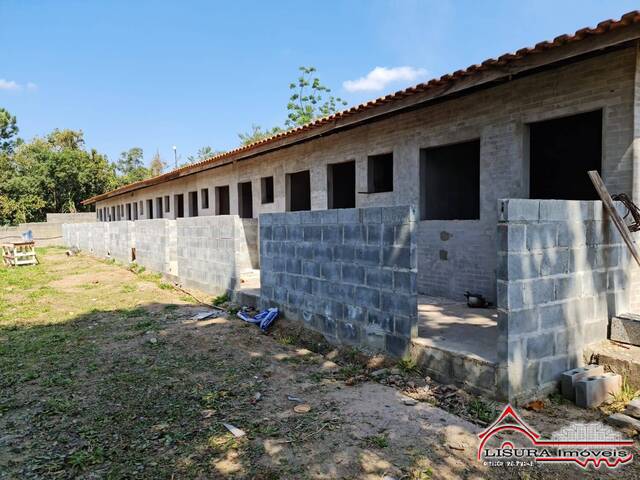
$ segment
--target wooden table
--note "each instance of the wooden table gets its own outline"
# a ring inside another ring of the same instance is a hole
[[[37,265],[38,263],[35,250],[35,243],[32,241],[26,241],[22,242],[15,242],[2,244],[3,258],[5,265],[9,266],[32,265]]]

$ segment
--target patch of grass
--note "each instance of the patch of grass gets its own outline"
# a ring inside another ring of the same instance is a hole
[[[229,301],[229,298],[227,293],[224,294],[216,297],[212,300],[212,304],[215,306],[219,306]]]
[[[137,286],[134,284],[124,284],[121,288],[121,292],[126,294],[135,292],[137,290]]]
[[[138,307],[134,308],[123,310],[119,313],[125,318],[128,318],[143,317],[147,316],[147,312],[148,311],[143,308]]]
[[[172,284],[164,282],[159,282],[158,285],[159,288],[163,290],[170,290],[174,289],[174,286]]]
[[[562,394],[558,392],[555,392],[550,394],[548,398],[550,402],[556,405],[564,405],[570,403]]]
[[[409,358],[405,358],[407,359],[402,359],[397,363],[397,367],[403,372],[407,374],[414,373],[421,373],[414,359]]]
[[[133,262],[128,266],[128,270],[134,273],[135,274],[141,274],[141,273],[145,272],[146,268],[145,267],[134,262]]]
[[[495,418],[496,412],[493,404],[486,403],[478,398],[473,398],[469,403],[467,407],[467,412],[474,418],[480,421],[488,424]]]
[[[369,436],[365,438],[366,444],[373,447],[381,449],[389,447],[389,442],[388,438],[386,434],[378,434],[380,435]]]
[[[626,376],[622,380],[621,390],[617,393],[612,395],[613,399],[611,403],[605,407],[609,411],[617,413],[623,411],[627,404],[637,396],[640,395],[640,390],[637,390],[630,385]]]

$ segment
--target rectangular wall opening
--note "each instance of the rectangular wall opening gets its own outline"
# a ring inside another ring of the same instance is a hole
[[[115,213],[115,208],[113,205],[111,208],[111,212],[110,216],[109,221],[114,221],[115,219],[116,214]]]
[[[144,216],[144,203],[141,199],[139,202],[139,212],[140,216]]]
[[[238,183],[238,206],[239,216],[242,218],[253,218],[252,201],[252,187],[251,182],[245,182],[243,183]]]
[[[133,220],[138,220],[138,204],[139,203],[135,202],[133,204]]]
[[[393,153],[388,153],[384,154],[374,155],[368,157],[367,174],[368,193],[376,193],[389,192],[393,191],[393,176],[394,172],[393,163]]]
[[[348,208],[355,208],[356,204],[356,166],[355,161],[341,163],[328,165],[327,179],[328,205],[329,209]]]
[[[198,193],[197,191],[193,191],[188,193],[188,198],[189,216],[192,217],[197,217],[198,215]]]
[[[207,188],[203,188],[205,189],[201,189],[201,208],[204,209],[209,209],[209,189]]]
[[[147,219],[152,219],[154,218],[153,205],[153,200],[148,198],[146,207],[147,211]]]
[[[182,194],[178,194],[174,195],[174,200],[175,218],[180,218],[184,217],[184,195]]]
[[[537,199],[584,200],[595,200],[599,198],[587,174],[590,169],[601,172],[602,154],[602,110],[529,124],[529,197]]]
[[[265,177],[261,178],[261,203],[265,204],[274,203],[274,182],[273,175],[269,177]]]
[[[230,195],[229,186],[220,186],[215,188],[216,202],[216,215],[230,215]]]
[[[301,172],[286,174],[286,195],[287,211],[303,211],[311,209],[310,186],[310,172],[307,170]]]
[[[162,197],[157,197],[156,200],[156,210],[157,218],[163,218],[163,201]]]
[[[165,213],[169,213],[170,211],[170,198],[167,194],[167,196],[164,196],[164,209]]]
[[[475,140],[467,142],[421,150],[420,171],[420,207],[422,220],[467,220],[480,218],[480,140]]]
[[[126,220],[130,221],[131,219],[132,221],[132,207],[131,203],[127,203],[126,206]]]

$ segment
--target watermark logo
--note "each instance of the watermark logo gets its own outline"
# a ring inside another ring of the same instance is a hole
[[[612,469],[631,462],[633,458],[633,441],[625,438],[617,431],[601,423],[574,423],[552,434],[550,439],[543,439],[541,435],[520,418],[511,405],[507,405],[496,421],[478,435],[480,443],[476,457],[488,466],[506,466],[523,467],[532,466],[536,463],[564,463],[578,465],[581,469],[606,467]]]

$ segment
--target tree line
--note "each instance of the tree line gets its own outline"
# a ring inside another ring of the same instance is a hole
[[[45,221],[47,213],[75,212],[91,210],[80,203],[84,199],[101,194],[127,184],[161,174],[167,165],[158,152],[152,157],[149,166],[145,166],[143,149],[135,147],[121,153],[116,162],[110,162],[105,154],[86,147],[83,132],[69,129],[56,129],[46,135],[25,141],[19,137],[19,127],[15,116],[0,106],[0,225],[13,225],[18,223]],[[287,116],[283,126],[274,126],[269,128],[253,125],[250,131],[238,134],[241,144],[246,145],[335,112],[346,103],[343,99],[330,95],[331,90],[322,84],[315,74],[316,68],[302,66],[299,77],[289,85],[291,93],[287,107]],[[222,152],[205,145],[192,155],[181,166],[203,160]]]

